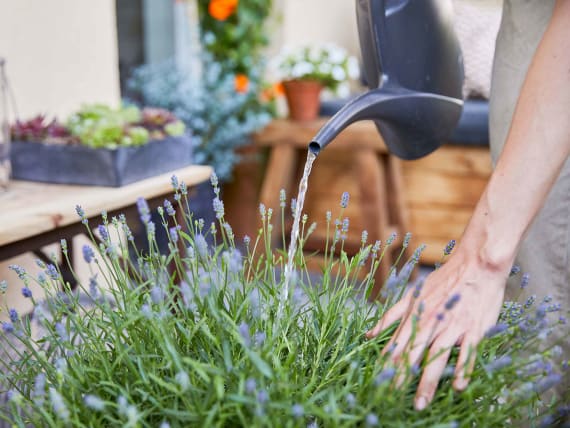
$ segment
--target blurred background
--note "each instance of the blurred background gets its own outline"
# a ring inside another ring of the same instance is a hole
[[[96,103],[117,108],[123,103],[165,108],[182,120],[195,141],[194,162],[212,165],[221,178],[227,214],[237,236],[255,234],[257,209],[263,189],[278,191],[283,179],[268,170],[272,149],[287,136],[309,142],[311,132],[350,97],[364,90],[365,76],[354,72],[360,61],[354,2],[343,0],[163,0],[0,0],[0,57],[5,57],[12,98],[8,121],[26,120],[40,114],[63,121],[83,106]],[[348,136],[344,147],[318,158],[308,198],[307,213],[321,223],[327,209],[335,209],[344,190],[350,193],[351,240],[359,244],[362,230],[373,220],[382,225],[371,239],[386,239],[393,229],[401,236],[408,230],[413,233],[412,246],[428,245],[421,262],[429,266],[437,263],[448,240],[459,238],[491,170],[488,148],[487,108],[494,44],[501,16],[501,0],[455,0],[452,17],[462,47],[466,75],[464,96],[474,102],[451,140],[432,155],[418,161],[402,162],[381,151],[372,149],[371,156],[379,156],[370,177],[380,177],[382,182],[363,184],[362,167],[353,157],[349,139],[381,139],[370,127],[358,128]],[[284,81],[301,80],[305,75],[322,81],[316,118],[295,119],[285,96]],[[15,262],[34,271],[33,256],[25,255],[0,263],[0,278],[17,283],[17,275],[6,267]],[[294,196],[300,166],[304,159],[303,155],[288,167],[287,199]],[[379,189],[375,197],[383,208],[368,206],[368,186]],[[16,293],[6,297],[14,305],[24,304]],[[317,232],[314,247],[320,245]]]

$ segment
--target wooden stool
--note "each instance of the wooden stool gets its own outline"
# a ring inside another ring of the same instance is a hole
[[[340,195],[347,190],[350,195],[350,202],[345,214],[350,220],[350,231],[343,247],[349,255],[355,254],[361,246],[361,232],[366,229],[369,237],[367,242],[384,241],[395,231],[398,239],[391,245],[393,249],[378,269],[373,297],[377,295],[401,246],[403,236],[408,230],[408,217],[403,194],[403,186],[400,161],[389,154],[373,123],[369,122],[359,122],[348,127],[325,149],[318,156],[313,168],[303,211],[309,215],[309,221],[317,221],[319,225],[305,245],[305,249],[323,251],[326,241],[325,211],[331,210],[335,219],[334,207],[339,207]],[[276,120],[255,136],[255,145],[269,148],[269,156],[262,181],[259,202],[272,209],[276,225],[281,224],[280,189],[286,189],[288,199],[297,196],[297,188],[308,150],[308,144],[327,119],[320,119],[313,122],[299,122],[288,120]],[[272,240],[273,245],[280,245],[280,228],[276,226]],[[405,259],[411,255],[406,250]],[[290,215],[285,224],[292,219]]]

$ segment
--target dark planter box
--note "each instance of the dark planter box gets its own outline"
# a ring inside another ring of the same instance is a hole
[[[143,146],[133,147],[122,147],[114,150],[106,149],[94,149],[89,147],[77,145],[64,145],[30,142],[11,142],[11,148],[12,178],[16,179],[65,184],[74,184],[118,187],[153,176],[157,175],[190,165],[192,161],[192,143],[189,137],[170,137],[163,140],[154,140]]]

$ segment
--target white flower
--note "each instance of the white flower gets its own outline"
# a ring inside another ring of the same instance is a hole
[[[336,94],[341,98],[347,98],[350,94],[350,87],[348,83],[347,82],[343,82],[337,87]]]
[[[311,73],[314,71],[314,66],[308,62],[305,61],[295,64],[292,70],[292,77],[297,78],[299,78]]]
[[[355,80],[359,78],[360,74],[360,69],[358,61],[355,57],[349,57],[348,60],[347,64],[348,68],[348,75],[350,78]]]
[[[346,73],[342,67],[340,66],[334,66],[332,70],[332,77],[337,81],[343,81],[346,77]]]
[[[320,73],[326,74],[330,73],[332,68],[331,64],[327,63],[323,63],[319,65],[318,69]]]

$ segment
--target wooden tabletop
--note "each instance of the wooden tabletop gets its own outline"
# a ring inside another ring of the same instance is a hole
[[[75,206],[80,205],[84,210],[88,218],[99,215],[103,210],[112,211],[134,204],[138,196],[148,199],[172,193],[171,178],[175,174],[181,182],[185,182],[189,187],[208,180],[212,172],[212,167],[194,165],[184,168],[143,180],[121,187],[109,187],[53,184],[15,180],[10,182],[8,191],[0,194],[0,247],[21,240],[78,222]]]

